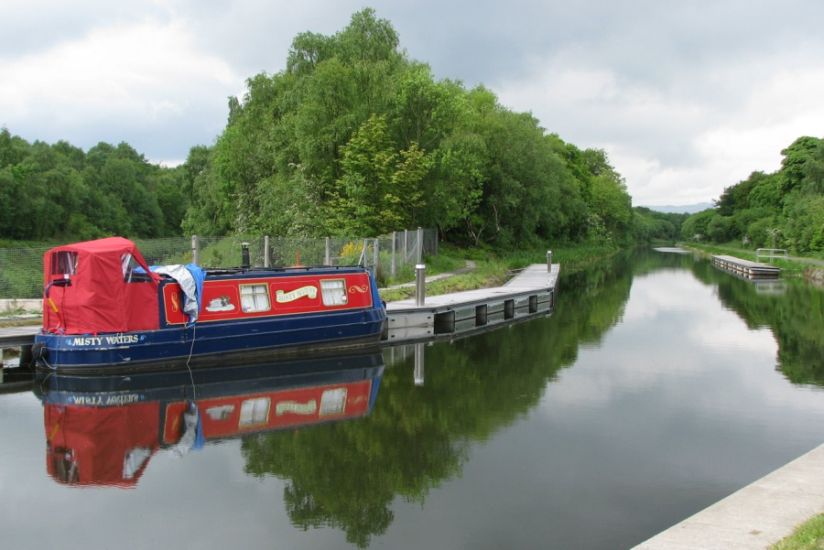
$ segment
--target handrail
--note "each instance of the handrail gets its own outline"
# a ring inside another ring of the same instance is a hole
[[[767,258],[771,261],[773,258],[777,257],[788,258],[788,253],[787,249],[777,248],[757,248],[756,251],[756,259],[759,260],[763,257]]]

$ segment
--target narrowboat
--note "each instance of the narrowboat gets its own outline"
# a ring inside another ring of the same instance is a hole
[[[117,368],[131,370],[185,365],[198,366],[225,362],[226,358],[312,351],[328,348],[348,348],[378,342],[387,320],[373,275],[362,266],[342,267],[239,268],[205,269],[195,265],[149,267],[135,244],[125,238],[113,237],[55,247],[44,254],[44,298],[42,331],[35,337],[33,354],[38,364],[54,369],[72,369],[78,372]]]
[[[200,445],[262,433],[361,418],[369,414],[375,405],[384,369],[383,357],[378,349],[368,349],[341,356],[291,358],[280,362],[247,365],[114,374],[79,375],[72,371],[38,371],[35,392],[43,404],[47,473],[56,481],[65,485],[132,487],[136,485],[156,452],[167,452],[182,455],[199,447],[194,437],[186,437],[191,426],[186,413],[195,403],[199,419]]]

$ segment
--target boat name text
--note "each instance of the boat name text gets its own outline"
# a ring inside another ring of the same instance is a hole
[[[75,337],[68,340],[67,344],[70,346],[94,346],[111,345],[134,344],[139,342],[139,338],[138,335],[130,334],[119,334],[121,335],[109,336],[85,337]]]
[[[72,396],[69,401],[75,405],[88,406],[119,406],[138,402],[142,399],[139,394],[125,394],[121,395],[92,395]]]

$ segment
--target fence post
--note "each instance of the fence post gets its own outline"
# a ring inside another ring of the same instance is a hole
[[[439,242],[438,235],[438,230],[437,226],[434,230],[434,250],[433,255],[437,256],[438,254],[438,240]]]
[[[331,264],[331,256],[330,237],[325,237],[325,248],[324,265],[326,266],[330,266]]]
[[[396,275],[396,235],[397,237],[395,230],[392,233],[391,257],[390,270],[390,277],[394,278]]]
[[[199,266],[199,241],[197,235],[192,235],[191,239],[192,257],[192,263]]]
[[[551,264],[552,266],[552,252],[551,250],[547,250],[546,256],[547,262],[547,269],[550,273],[552,269]]]
[[[379,238],[374,238],[373,255],[373,267],[374,271],[373,272],[376,279],[378,275],[379,261]]]
[[[403,264],[405,265],[408,261],[408,230],[404,229],[403,252]]]
[[[264,267],[268,269],[271,265],[270,242],[270,238],[267,234],[264,237]]]
[[[423,256],[423,230],[420,226],[417,229],[417,236],[416,240],[417,250],[417,257],[416,262],[421,264]]]

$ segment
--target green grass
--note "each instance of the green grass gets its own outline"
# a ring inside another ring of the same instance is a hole
[[[824,513],[814,517],[797,527],[793,534],[772,546],[772,550],[824,550]]]
[[[427,274],[450,271],[464,266],[467,259],[474,261],[477,267],[470,272],[432,282],[426,285],[426,295],[436,295],[488,287],[500,286],[511,277],[513,271],[534,264],[546,262],[546,249],[536,249],[509,251],[498,251],[484,247],[461,249],[447,246],[440,249],[438,257],[426,258],[427,262],[439,262],[440,271],[429,270],[431,264],[427,263]],[[610,247],[582,244],[578,245],[556,247],[553,251],[553,263],[562,263],[562,270],[566,273],[576,272],[613,255],[618,250]],[[414,287],[381,291],[381,298],[387,302],[411,298],[415,292]],[[397,282],[412,282],[414,277],[407,280]]]
[[[49,241],[21,240],[17,240],[0,238],[0,248],[50,248],[50,247],[65,243],[53,240]]]

